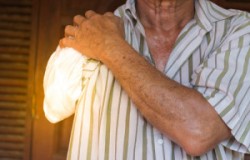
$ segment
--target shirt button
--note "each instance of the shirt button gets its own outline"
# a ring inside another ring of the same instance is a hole
[[[157,140],[158,144],[161,144],[159,145],[163,144],[163,139],[159,139]]]

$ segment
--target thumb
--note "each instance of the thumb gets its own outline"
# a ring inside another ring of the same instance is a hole
[[[74,48],[74,40],[72,38],[68,37],[66,37],[62,38],[59,42],[59,46],[62,48],[69,47]]]
[[[59,42],[59,44],[60,48],[64,48],[65,47],[62,42],[62,38]]]

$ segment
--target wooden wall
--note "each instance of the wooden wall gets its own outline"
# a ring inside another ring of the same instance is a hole
[[[31,112],[33,107],[32,103],[34,86],[33,81],[34,71],[35,54],[32,49],[32,38],[33,12],[32,8],[33,8],[32,0],[0,0],[0,159],[12,160],[17,159],[29,159],[31,147],[32,130],[32,114]]]
[[[250,11],[250,0],[211,0],[218,4],[226,8],[231,8],[244,10],[246,11]]]

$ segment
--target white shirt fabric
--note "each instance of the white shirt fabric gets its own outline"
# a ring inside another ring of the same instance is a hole
[[[78,99],[80,98],[83,87],[90,77],[100,62],[90,59],[84,56],[75,50],[71,48],[62,48],[58,47],[55,52],[51,56],[47,64],[46,71],[44,77],[44,92],[45,90],[44,107],[45,115],[50,122],[55,123],[60,121],[72,115],[75,111],[75,107]]]

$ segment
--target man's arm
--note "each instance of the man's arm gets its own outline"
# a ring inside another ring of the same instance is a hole
[[[138,109],[151,124],[158,129],[168,137],[185,149],[185,151],[194,156],[200,155],[206,152],[225,139],[231,136],[230,131],[213,108],[201,94],[195,90],[183,86],[168,78],[152,66],[129,45],[123,38],[123,34],[120,20],[109,13],[103,16],[95,14],[94,12],[88,12],[85,17],[75,16],[75,22],[78,26],[78,29],[71,26],[66,27],[66,36],[75,36],[75,38],[63,38],[60,45],[72,47],[92,58],[102,61],[112,72],[123,88],[136,105]]]

